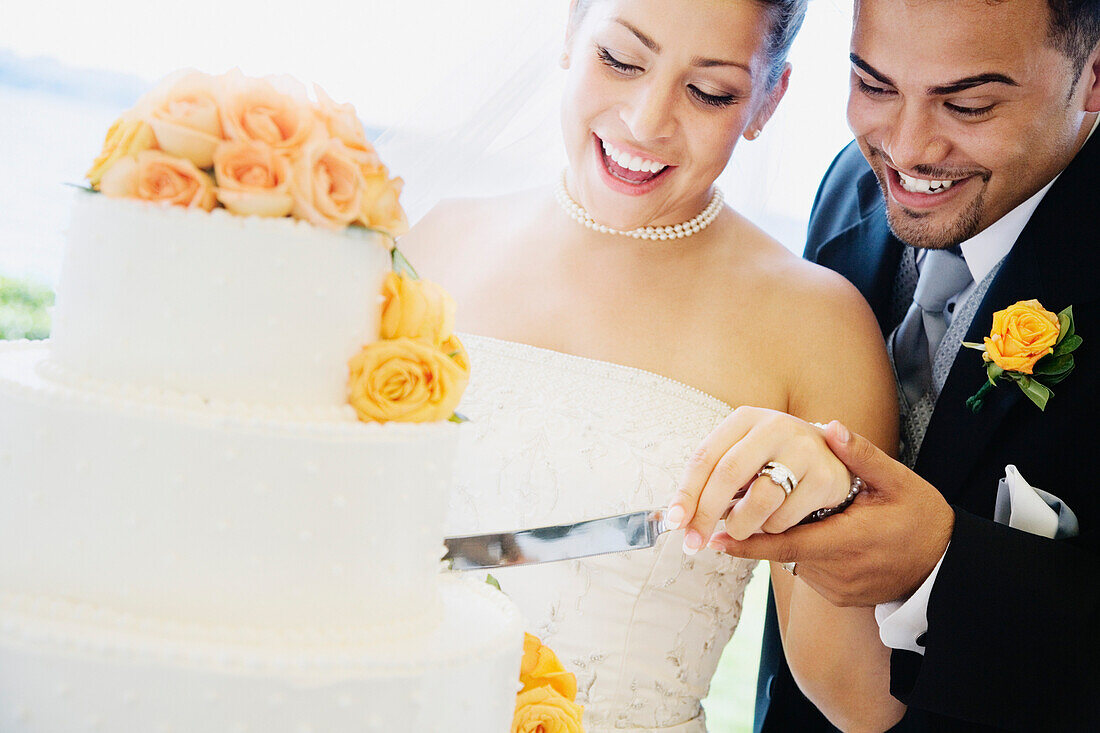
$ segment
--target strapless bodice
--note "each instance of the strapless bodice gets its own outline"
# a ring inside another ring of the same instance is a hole
[[[563,523],[666,505],[691,451],[732,409],[720,400],[682,383],[642,370],[487,337],[461,335],[471,357],[472,379],[459,410],[472,421],[465,427],[447,528],[449,534],[496,531]],[[587,559],[493,571],[505,592],[521,607],[531,632],[541,637],[578,677],[578,702],[585,705],[585,729],[591,733],[614,730],[698,733],[705,730],[701,706],[720,655],[738,622],[744,589],[756,564],[704,549],[692,559],[681,553],[682,531],[663,534],[654,548]]]

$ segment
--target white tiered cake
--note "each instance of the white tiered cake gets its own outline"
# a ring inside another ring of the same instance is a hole
[[[0,730],[24,732],[365,731],[506,731],[512,717],[523,633],[517,612],[502,594],[482,584],[439,574],[442,529],[456,426],[452,424],[362,424],[346,402],[347,359],[378,336],[379,298],[390,255],[368,230],[339,234],[289,219],[244,218],[78,192],[50,342],[0,344]]]

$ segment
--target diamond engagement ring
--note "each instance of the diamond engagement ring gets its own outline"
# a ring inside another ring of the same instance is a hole
[[[780,563],[781,567],[788,572],[793,576],[796,576],[797,574],[796,568],[797,562],[783,562],[785,563]]]
[[[783,464],[776,461],[770,461],[763,466],[757,473],[757,477],[763,476],[767,476],[773,483],[782,488],[787,497],[797,488],[798,481],[790,468]]]

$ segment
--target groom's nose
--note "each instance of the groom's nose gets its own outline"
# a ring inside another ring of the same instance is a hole
[[[894,114],[886,123],[882,138],[881,146],[895,167],[911,173],[920,165],[931,166],[942,162],[946,158],[951,146],[946,138],[937,127],[934,112],[923,105],[912,104],[899,106]]]

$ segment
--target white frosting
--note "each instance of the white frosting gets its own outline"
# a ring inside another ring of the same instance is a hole
[[[434,580],[438,570],[454,443],[460,427],[447,423],[429,425],[297,422],[167,402],[122,399],[118,394],[83,391],[42,379],[35,369],[47,356],[50,342],[0,344],[0,523],[0,590],[13,593],[76,599],[151,618],[233,626],[353,628],[399,618],[417,624],[436,612]]]
[[[18,733],[97,730],[109,733],[425,731],[463,730],[490,733],[507,730],[513,713],[523,635],[517,609],[504,595],[475,580],[440,576],[441,539],[459,427],[452,424],[363,424],[346,403],[347,362],[363,344],[377,339],[382,284],[390,257],[376,236],[339,235],[289,220],[242,219],[78,193],[50,342],[0,343],[0,730]]]
[[[445,612],[443,624],[412,639],[393,639],[376,629],[373,638],[333,647],[300,645],[283,640],[259,644],[203,636],[201,629],[147,628],[127,617],[60,602],[0,596],[0,729],[17,733],[92,730],[120,733],[124,731],[231,731],[277,733],[367,731],[464,731],[496,733],[510,729],[522,642],[522,626],[517,611],[504,595],[475,580],[449,577],[439,581]]]
[[[347,362],[363,344],[377,340],[382,282],[391,265],[383,236],[363,230],[335,233],[289,219],[241,218],[219,209],[209,212],[76,192],[53,318],[53,358],[66,371],[116,383],[170,389],[207,398],[289,407],[340,406],[346,401]]]

